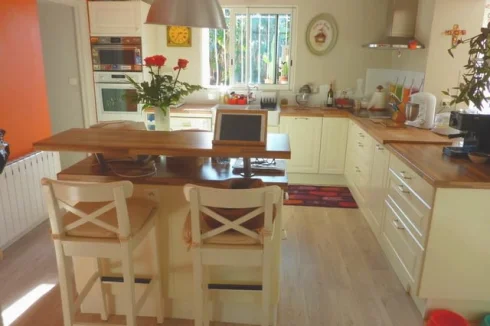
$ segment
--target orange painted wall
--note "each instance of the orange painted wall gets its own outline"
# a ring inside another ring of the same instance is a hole
[[[7,130],[6,141],[10,144],[11,150],[10,160],[26,154],[33,150],[32,143],[51,135],[51,131],[43,62],[38,13],[36,0],[0,0],[0,119],[0,128]]]

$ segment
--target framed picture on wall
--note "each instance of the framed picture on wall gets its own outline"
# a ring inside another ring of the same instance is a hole
[[[326,13],[322,13],[314,17],[310,22],[307,29],[306,34],[306,42],[309,49],[313,54],[318,55],[324,55],[331,51],[334,47],[336,43],[338,35],[338,31],[336,22],[332,15]]]
[[[185,26],[167,26],[167,47],[192,47],[192,28]]]

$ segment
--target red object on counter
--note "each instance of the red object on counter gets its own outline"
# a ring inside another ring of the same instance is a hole
[[[245,98],[239,98],[238,100],[237,98],[237,103],[235,104],[242,105],[246,105],[247,103],[247,99]]]
[[[430,313],[428,322],[426,326],[469,326],[469,323],[461,316],[451,311],[447,310],[435,310]]]
[[[408,48],[411,49],[416,49],[418,44],[416,40],[412,40],[408,42]]]
[[[231,98],[228,100],[228,104],[233,105],[237,104],[237,100],[239,99],[235,98]]]

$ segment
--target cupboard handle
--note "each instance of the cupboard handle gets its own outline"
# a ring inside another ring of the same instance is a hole
[[[360,168],[356,166],[355,168],[357,173],[360,173],[362,171],[359,169]]]
[[[406,180],[411,180],[412,178],[408,176],[407,176],[405,171],[401,171],[400,174],[401,177]]]
[[[396,229],[403,230],[405,230],[405,227],[398,224],[399,220],[398,219],[394,219],[393,222],[392,222]]]
[[[377,144],[376,146],[377,150],[382,151],[384,151],[384,149],[381,145]]]
[[[296,117],[295,120],[301,119],[302,120],[309,120],[309,118],[305,117]]]
[[[398,188],[400,191],[401,192],[405,194],[410,194],[410,191],[409,190],[405,190],[405,187],[403,185],[399,185]]]
[[[364,147],[362,143],[360,142],[358,142],[358,147],[362,147],[360,148]]]
[[[357,134],[362,138],[363,138],[366,136],[362,133]]]

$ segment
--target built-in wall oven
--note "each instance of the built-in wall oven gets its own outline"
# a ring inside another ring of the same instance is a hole
[[[122,120],[142,121],[143,117],[141,111],[142,106],[133,101],[133,96],[137,93],[132,84],[127,81],[126,74],[139,83],[143,81],[143,74],[132,72],[123,73],[117,72],[94,72],[95,85],[96,91],[96,98],[97,116],[99,121]]]
[[[134,71],[142,72],[142,52],[141,37],[91,37],[93,70],[96,71],[125,71],[129,72]]]

